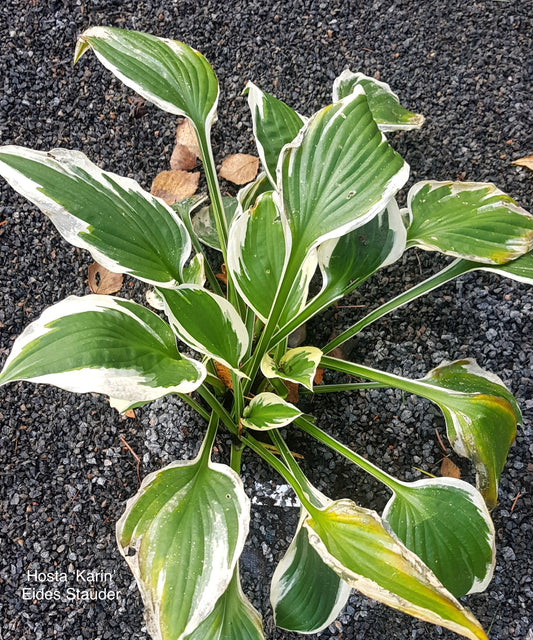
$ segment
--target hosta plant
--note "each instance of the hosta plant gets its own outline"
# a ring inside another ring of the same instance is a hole
[[[249,82],[246,89],[263,174],[233,197],[221,197],[210,140],[219,94],[218,80],[204,56],[180,42],[112,28],[92,27],[78,38],[76,62],[88,49],[127,86],[171,115],[188,117],[196,133],[210,200],[187,199],[171,207],[131,180],[100,169],[80,152],[57,149],[47,152],[12,146],[0,148],[0,173],[17,190],[42,210],[66,240],[87,250],[103,266],[146,282],[155,311],[131,300],[102,295],[69,298],[49,308],[18,337],[0,375],[0,384],[21,380],[53,384],[71,392],[102,392],[121,413],[172,393],[193,407],[207,422],[205,437],[194,460],[180,460],[147,476],[117,524],[117,541],[142,593],[149,632],[155,640],[258,640],[264,637],[260,617],[240,588],[238,564],[249,526],[250,504],[239,475],[242,450],[249,447],[292,487],[302,507],[293,540],[273,575],[270,595],[276,624],[286,629],[310,634],[326,628],[342,610],[352,589],[413,616],[445,627],[473,640],[488,638],[478,621],[457,598],[487,588],[495,565],[495,535],[490,513],[497,500],[498,482],[521,415],[516,401],[500,379],[470,359],[443,363],[419,379],[408,379],[327,354],[385,314],[466,272],[483,268],[527,283],[533,280],[533,218],[493,184],[428,180],[412,185],[402,210],[394,199],[409,179],[409,167],[387,140],[386,133],[421,127],[423,117],[404,108],[387,84],[347,70],[334,82],[332,103],[306,117]],[[395,388],[430,400],[442,410],[453,450],[473,462],[478,488],[458,479],[429,477],[412,482],[397,479],[332,437],[299,408],[293,392],[347,393],[367,386]],[[414,247],[454,257],[446,268],[381,306],[326,345],[288,347],[288,335]],[[381,515],[346,498],[333,501],[312,485],[285,443],[284,433],[298,428],[372,475],[389,489],[392,496]],[[231,435],[232,455],[226,464],[211,461],[212,445],[219,429]],[[343,384],[317,384],[317,367],[347,374]],[[179,353],[178,340],[196,352],[196,357]],[[224,264],[226,282],[213,276]]]

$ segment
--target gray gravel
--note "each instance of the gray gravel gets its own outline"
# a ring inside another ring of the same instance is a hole
[[[249,78],[306,114],[329,102],[332,80],[347,66],[388,81],[407,105],[428,117],[422,131],[394,136],[393,143],[411,165],[413,181],[424,178],[492,181],[531,209],[533,180],[526,170],[510,166],[510,161],[533,152],[527,133],[533,106],[527,82],[531,69],[531,3],[523,1],[445,2],[402,1],[256,2],[157,2],[5,0],[0,8],[0,141],[46,149],[58,146],[80,149],[104,168],[133,177],[147,187],[158,172],[169,165],[175,121],[148,104],[145,118],[132,118],[127,98],[132,95],[88,54],[74,69],[70,64],[77,35],[90,25],[105,24],[138,29],[183,40],[203,52],[219,74],[223,91],[215,137],[217,159],[238,150],[254,151],[250,120],[241,91]],[[140,599],[128,570],[114,547],[114,523],[138,486],[136,460],[123,441],[139,456],[141,475],[195,452],[202,423],[175,399],[158,401],[136,412],[136,419],[120,418],[103,397],[71,395],[49,387],[20,384],[1,389],[1,479],[0,638],[11,640],[145,639]],[[533,640],[532,543],[532,294],[527,287],[487,274],[472,274],[420,300],[371,327],[352,345],[354,359],[405,375],[420,376],[442,360],[470,356],[503,378],[521,402],[525,419],[501,482],[500,503],[493,513],[498,539],[498,565],[489,590],[466,601],[494,639]],[[86,294],[88,255],[65,244],[44,217],[2,183],[0,205],[1,265],[0,351],[2,362],[14,339],[44,308],[70,294]],[[317,397],[305,401],[322,426],[402,479],[421,477],[415,467],[436,473],[442,455],[434,430],[444,436],[443,418],[432,405],[392,391],[370,391],[333,398]],[[292,535],[298,511],[269,504],[268,494],[253,507],[251,533],[241,564],[245,591],[263,614],[268,638],[291,640],[297,636],[273,628],[268,599],[269,577]],[[449,639],[458,637],[353,594],[346,611],[320,638],[369,639]],[[317,485],[335,497],[350,497],[366,506],[382,509],[387,492],[349,465],[297,434],[290,435],[291,448],[305,453],[304,465]],[[76,587],[76,570],[90,569],[112,573],[109,586],[120,594],[118,601],[92,603],[22,600],[22,588],[38,586],[27,578],[27,571],[66,571],[70,586]],[[345,303],[369,308],[429,275],[446,261],[435,255],[410,252],[403,261],[377,276]],[[308,327],[309,339],[319,346],[334,331],[347,327],[362,310],[340,307]],[[255,482],[279,481],[254,456],[244,455],[245,484],[251,492]],[[142,288],[126,280],[123,296],[142,296]],[[223,438],[216,444],[221,460],[227,457],[229,445]],[[472,478],[470,467],[455,457],[466,478]]]

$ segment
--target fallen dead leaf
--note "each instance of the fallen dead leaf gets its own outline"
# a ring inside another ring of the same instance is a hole
[[[186,147],[189,151],[192,154],[197,158],[201,159],[201,154],[197,139],[196,133],[192,124],[189,119],[185,118],[178,125],[176,129],[176,144],[180,144]]]
[[[170,161],[170,166],[172,170],[189,171],[196,167],[196,155],[190,151],[188,147],[180,143],[176,143]]]
[[[214,366],[218,377],[224,384],[228,389],[233,389],[233,385],[230,371],[227,367],[222,364],[218,362],[214,361]]]
[[[448,477],[460,479],[461,473],[459,468],[449,457],[444,457],[441,464],[441,477]]]
[[[184,171],[171,170],[169,171],[163,171],[156,176],[152,184],[151,189],[152,194],[163,199],[170,206],[183,199],[194,195],[198,187],[200,172],[191,173]]]
[[[533,171],[533,155],[530,155],[525,157],[515,160],[511,162],[512,165],[523,166]]]
[[[224,262],[221,266],[221,272],[217,273],[215,277],[221,282],[226,285],[227,285],[227,271]]]
[[[132,419],[136,417],[133,409],[128,409],[123,415],[127,417]]]
[[[254,180],[257,175],[259,164],[259,158],[248,154],[235,154],[227,157],[223,162],[219,171],[219,176],[228,181],[238,185],[244,185]]]
[[[96,262],[88,266],[88,285],[92,293],[97,294],[102,294],[106,295],[116,293],[121,289],[123,282],[123,275],[111,272]]]
[[[321,384],[323,379],[324,373],[324,369],[320,367],[319,366],[316,370],[314,378],[314,384],[319,385]]]
[[[299,384],[291,381],[284,380],[283,382],[288,389],[288,394],[286,398],[286,402],[296,403],[299,399]]]

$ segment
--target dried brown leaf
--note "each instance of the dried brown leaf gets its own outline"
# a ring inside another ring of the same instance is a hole
[[[196,167],[196,155],[190,151],[188,147],[180,143],[176,143],[170,161],[170,166],[172,170],[189,171]]]
[[[533,155],[530,155],[525,157],[515,160],[511,162],[512,165],[523,166],[533,171]]]
[[[221,272],[217,273],[215,277],[221,282],[226,285],[228,281],[227,276],[227,272],[225,264],[221,264]]]
[[[135,413],[133,409],[128,409],[123,415],[126,417],[131,419],[135,418]]]
[[[234,184],[243,185],[248,183],[256,178],[259,166],[259,158],[246,154],[235,154],[227,157],[222,164],[219,173],[220,177]]]
[[[228,389],[233,389],[233,385],[232,381],[231,372],[227,367],[222,364],[218,362],[214,361],[214,366],[218,377],[224,384]]]
[[[441,477],[449,477],[453,478],[460,479],[461,475],[461,472],[458,466],[448,457],[444,457],[441,464]]]
[[[291,381],[284,380],[283,382],[288,389],[288,394],[286,398],[286,402],[296,403],[299,399],[299,384]]]
[[[201,154],[197,139],[196,133],[192,124],[189,119],[186,118],[178,124],[176,131],[176,144],[180,144],[184,146],[197,158],[201,159]]]
[[[316,370],[313,382],[317,385],[320,385],[322,382],[324,374],[324,369],[320,367],[319,366]]]
[[[106,295],[116,293],[121,289],[123,282],[123,275],[111,272],[96,262],[88,266],[88,285],[92,293],[97,294],[102,294]]]
[[[197,190],[200,176],[199,172],[192,173],[184,171],[169,170],[171,171],[163,171],[156,176],[152,184],[151,189],[152,194],[163,199],[168,205],[172,205],[177,202],[185,198],[192,196]]]

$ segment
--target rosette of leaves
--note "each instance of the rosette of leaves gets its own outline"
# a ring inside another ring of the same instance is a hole
[[[67,241],[86,250],[105,268],[147,282],[158,314],[133,301],[101,295],[70,297],[47,310],[16,339],[0,375],[0,384],[22,380],[52,384],[72,392],[99,392],[107,395],[121,412],[173,393],[200,413],[208,427],[197,458],[178,461],[146,477],[117,524],[117,542],[141,590],[149,632],[157,640],[258,640],[264,637],[260,617],[240,587],[238,563],[248,530],[250,506],[239,475],[241,450],[249,447],[290,484],[301,502],[301,516],[294,538],[272,578],[271,599],[276,621],[283,628],[308,633],[320,632],[340,613],[352,589],[402,611],[476,640],[487,637],[481,625],[457,598],[487,588],[495,566],[495,535],[489,511],[496,505],[499,479],[521,415],[515,399],[502,381],[470,359],[444,363],[417,381],[327,356],[334,348],[392,310],[468,271],[484,268],[527,283],[533,280],[533,218],[491,183],[422,181],[411,187],[404,210],[394,199],[408,180],[409,168],[385,137],[385,132],[421,127],[423,117],[406,109],[386,84],[347,70],[335,82],[332,103],[305,117],[251,83],[246,88],[263,173],[235,197],[221,197],[210,140],[219,94],[217,77],[203,55],[182,43],[145,34],[106,27],[92,27],[79,37],[75,58],[90,50],[123,83],[169,114],[188,117],[196,133],[211,203],[195,218],[197,203],[187,199],[172,208],[133,181],[100,169],[80,152],[62,149],[43,152],[10,145],[0,149],[0,172],[13,187],[44,212]],[[356,391],[358,383],[315,385],[318,365],[384,387],[388,385],[430,400],[442,410],[453,449],[473,462],[478,488],[456,479],[432,478],[410,482],[395,478],[333,438],[298,408],[293,391],[331,393]],[[373,311],[327,345],[288,348],[288,335],[414,246],[454,257],[447,268]],[[285,428],[300,429],[370,473],[390,490],[392,497],[381,515],[349,499],[333,501],[311,486],[281,436]],[[232,435],[232,459],[225,464],[211,461],[211,448],[219,428]],[[199,355],[187,358],[177,349],[177,338]],[[318,273],[323,286],[310,296],[310,281]],[[224,264],[228,283],[221,284],[213,274]],[[205,244],[218,250],[218,263],[206,255]]]

